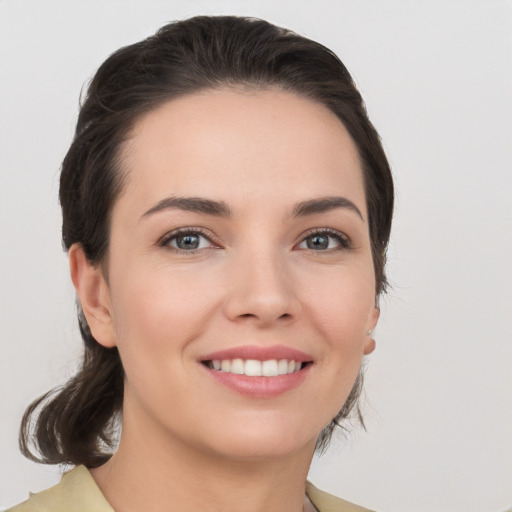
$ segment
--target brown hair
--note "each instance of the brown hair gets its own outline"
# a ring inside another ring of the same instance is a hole
[[[324,105],[337,115],[355,141],[362,162],[373,260],[376,279],[376,298],[386,289],[385,256],[390,233],[393,207],[393,184],[390,169],[378,135],[368,118],[362,98],[345,66],[333,52],[320,44],[262,20],[229,16],[210,17],[201,16],[165,25],[154,36],[118,50],[103,63],[90,83],[79,116],[74,139],[62,165],[60,185],[60,200],[63,216],[62,236],[65,250],[79,242],[91,264],[101,263],[108,249],[110,216],[113,205],[123,185],[123,177],[118,157],[120,146],[140,116],[172,98],[206,89],[237,85],[259,88],[275,87],[301,95]],[[20,434],[21,451],[30,459],[45,463],[68,463],[96,467],[108,460],[115,445],[117,420],[122,411],[124,374],[117,348],[104,348],[92,337],[83,313],[78,305],[79,326],[84,343],[84,358],[80,370],[66,385],[39,398],[29,406],[23,417]],[[358,417],[362,421],[357,403],[362,384],[361,372],[346,402],[338,414],[319,436],[316,448],[325,449],[333,431],[356,405]]]

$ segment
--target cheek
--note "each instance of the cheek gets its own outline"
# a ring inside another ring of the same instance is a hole
[[[181,400],[179,390],[170,384],[169,375],[173,375],[173,381],[184,383],[185,387],[192,384],[190,380],[190,348],[209,322],[215,307],[215,298],[211,291],[213,287],[198,288],[197,280],[178,275],[168,276],[165,272],[145,273],[135,277],[133,271],[130,276],[117,284],[112,302],[114,314],[114,325],[116,340],[126,377],[126,392],[129,400],[136,399],[138,403],[149,407],[152,414],[170,400],[177,403]]]
[[[116,291],[112,298],[115,334],[120,350],[129,344],[142,343],[146,346],[163,349],[173,347],[176,339],[185,344],[212,313],[218,300],[215,290],[219,288],[212,283],[212,273],[201,275],[197,272],[176,272],[166,268],[155,271],[148,271],[137,273],[132,270],[124,273],[125,277],[117,281],[111,288]],[[169,343],[172,336],[173,343]]]
[[[358,267],[343,268],[317,274],[314,279],[308,279],[303,282],[303,291],[309,297],[306,303],[310,316],[315,323],[315,327],[324,333],[325,337],[334,345],[343,345],[349,347],[359,348],[365,338],[375,305],[373,268],[366,265]]]

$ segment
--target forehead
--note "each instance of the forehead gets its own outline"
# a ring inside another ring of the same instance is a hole
[[[309,99],[282,90],[263,90],[249,91],[222,89],[207,91],[170,100],[139,119],[121,153],[126,179],[124,195],[130,195],[142,208],[166,195],[196,195],[245,204],[258,198],[282,203],[286,199],[294,203],[312,195],[323,196],[339,194],[348,195],[358,202],[361,210],[365,210],[362,172],[357,148],[341,121],[326,107]]]

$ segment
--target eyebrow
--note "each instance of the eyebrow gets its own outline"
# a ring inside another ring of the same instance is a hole
[[[146,217],[163,210],[172,209],[176,209],[208,215],[224,217],[231,217],[231,211],[228,205],[222,201],[215,201],[203,198],[191,197],[169,197],[160,201],[142,215],[142,218]]]
[[[331,197],[326,197],[314,199],[298,203],[293,208],[291,217],[301,217],[319,213],[323,213],[340,208],[344,208],[355,212],[362,221],[364,218],[358,207],[351,201],[345,197],[337,196],[329,196]]]
[[[222,217],[231,217],[232,213],[230,208],[225,202],[195,197],[169,197],[163,199],[143,214],[141,218],[144,218],[161,211],[171,209],[177,209],[185,211],[189,211],[201,214]],[[364,221],[363,215],[355,204],[347,198],[339,196],[332,196],[313,199],[297,203],[293,206],[292,210],[291,217],[302,217],[315,214],[327,212],[339,208],[344,208],[355,212]]]

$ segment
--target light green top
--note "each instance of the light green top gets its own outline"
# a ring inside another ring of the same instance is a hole
[[[86,466],[78,466],[71,471],[65,474],[59,484],[44,491],[30,496],[28,500],[8,510],[7,512],[114,512],[96,484]],[[308,481],[306,487],[306,494],[319,512],[370,512],[366,509],[355,505],[319,490]]]

